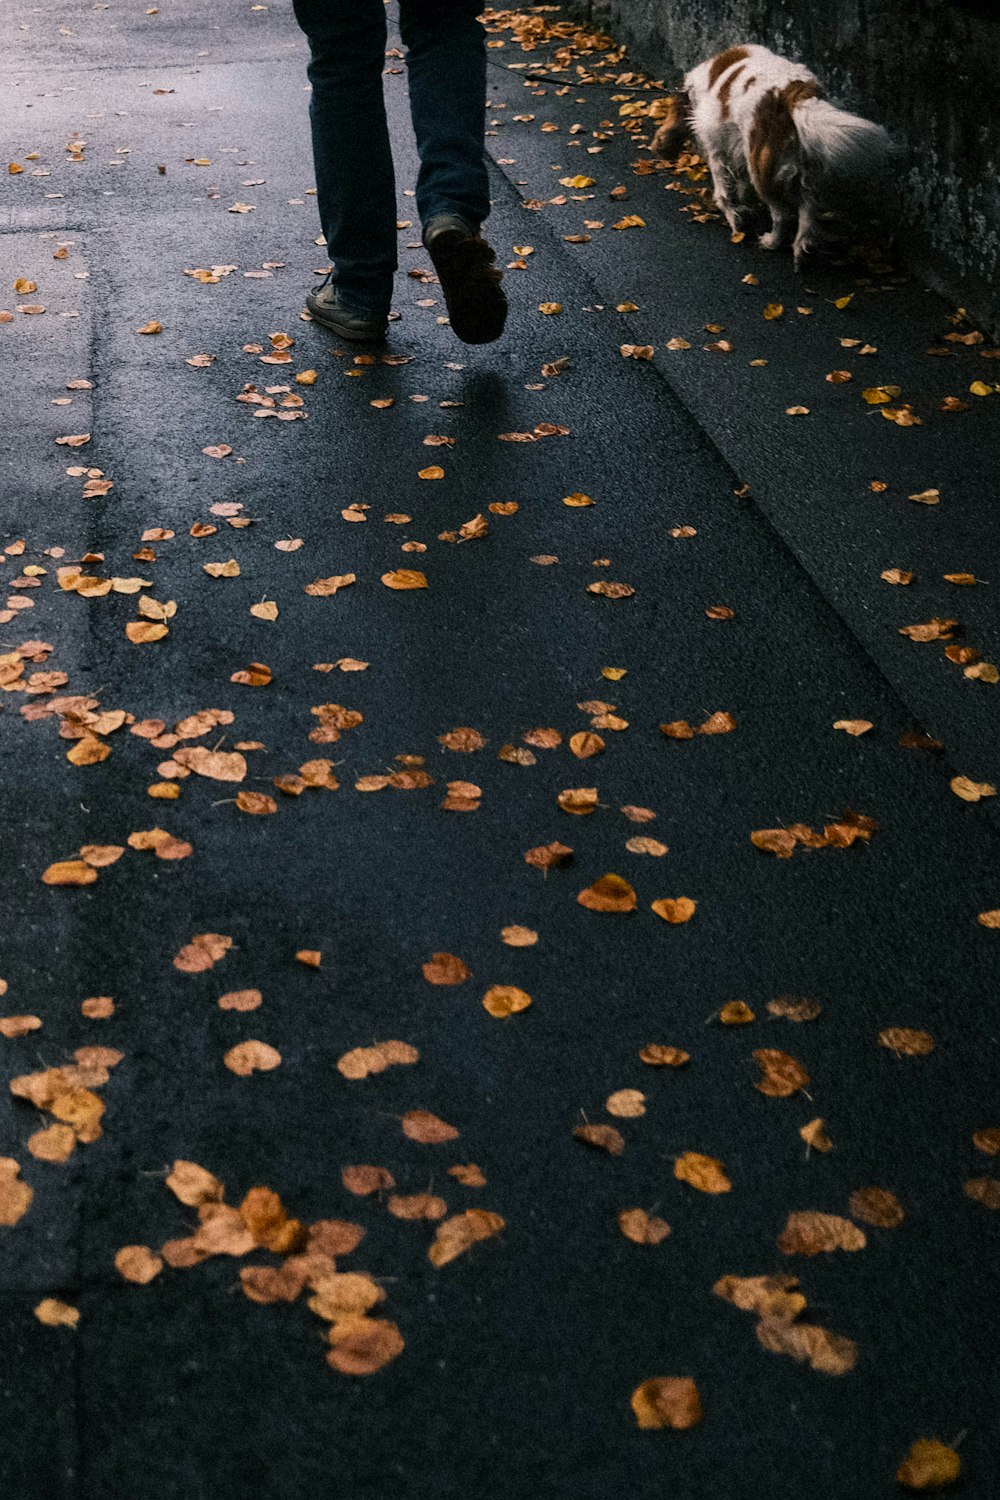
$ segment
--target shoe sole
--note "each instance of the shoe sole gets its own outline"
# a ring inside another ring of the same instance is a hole
[[[368,330],[362,331],[339,322],[322,308],[311,295],[306,295],[306,305],[313,319],[324,327],[346,340],[356,342],[383,342],[386,336],[386,326],[379,327],[373,323]]]
[[[495,257],[491,247],[480,237],[457,230],[448,230],[435,237],[428,251],[440,281],[453,331],[460,340],[471,345],[488,343],[497,340],[503,332],[508,311],[506,298],[501,288],[501,274],[494,265]]]

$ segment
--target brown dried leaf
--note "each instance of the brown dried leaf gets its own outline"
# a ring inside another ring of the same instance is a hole
[[[334,595],[342,589],[356,583],[356,576],[353,572],[342,575],[332,575],[328,577],[319,578],[304,586],[304,592],[308,595],[315,597],[328,597]]]
[[[823,1119],[818,1117],[800,1127],[799,1134],[805,1143],[811,1148],[824,1153],[832,1149],[832,1142],[829,1136]]]
[[[903,1208],[894,1194],[885,1189],[873,1187],[856,1190],[851,1194],[849,1202],[850,1213],[853,1217],[871,1225],[882,1228],[894,1228],[904,1221],[905,1215]]]
[[[340,1373],[361,1376],[375,1373],[396,1358],[405,1348],[404,1342],[396,1324],[388,1320],[355,1317],[341,1319],[330,1328],[329,1337],[332,1346],[327,1355],[327,1362]]]
[[[406,1220],[438,1220],[444,1218],[448,1210],[446,1200],[428,1193],[406,1196],[392,1193],[385,1204],[394,1217]]]
[[[472,1245],[499,1234],[505,1226],[505,1222],[500,1215],[486,1210],[473,1208],[455,1215],[441,1223],[438,1227],[434,1241],[428,1251],[428,1257],[436,1268],[441,1268],[469,1249]]]
[[[879,1033],[879,1041],[882,1046],[902,1056],[921,1056],[930,1054],[934,1050],[935,1044],[933,1037],[927,1031],[908,1028],[893,1027],[885,1029]]]
[[[912,1490],[931,1490],[944,1488],[956,1482],[962,1473],[961,1461],[957,1452],[936,1438],[928,1439],[916,1439],[896,1473],[897,1482]]]
[[[637,903],[636,892],[626,880],[614,873],[607,873],[594,882],[591,886],[579,891],[577,898],[578,904],[592,911],[608,913],[626,913],[635,910]]]
[[[30,1207],[34,1194],[33,1189],[25,1182],[19,1180],[20,1166],[14,1158],[0,1156],[0,1225],[11,1227],[17,1224]]]
[[[991,1210],[1000,1210],[1000,1180],[984,1177],[967,1180],[963,1185],[963,1191],[970,1199]]]
[[[391,1172],[384,1167],[369,1165],[356,1165],[342,1168],[341,1179],[344,1187],[350,1192],[358,1196],[366,1196],[395,1186],[395,1180]]]
[[[640,1050],[639,1057],[646,1064],[652,1066],[666,1066],[678,1068],[686,1065],[690,1060],[690,1054],[676,1047],[664,1044],[648,1044]]]
[[[418,1109],[407,1112],[402,1118],[402,1127],[404,1135],[416,1142],[424,1144],[440,1144],[457,1138],[460,1133],[457,1129],[430,1112]]]
[[[728,1026],[738,1026],[752,1023],[756,1018],[755,1013],[743,1000],[733,1000],[723,1005],[719,1013],[719,1020],[721,1024]]]
[[[677,1179],[687,1183],[699,1191],[711,1194],[719,1194],[731,1191],[732,1185],[721,1160],[699,1153],[688,1151],[676,1159],[674,1166],[674,1174]]]
[[[623,1153],[625,1146],[625,1139],[616,1128],[602,1124],[585,1124],[575,1128],[573,1132],[574,1138],[587,1145],[616,1156]]]
[[[213,967],[215,963],[222,959],[233,945],[233,938],[217,933],[196,934],[178,953],[173,960],[174,967],[185,973],[197,973],[205,971]]]
[[[71,1126],[64,1124],[55,1124],[47,1128],[36,1131],[27,1139],[27,1149],[37,1159],[53,1163],[61,1163],[71,1155],[77,1143],[76,1135]]]
[[[247,764],[243,755],[237,752],[212,751],[203,746],[183,746],[173,751],[173,760],[186,769],[206,778],[229,783],[236,783],[244,780],[247,773]]]
[[[639,1428],[649,1430],[668,1428],[676,1430],[686,1430],[696,1425],[702,1420],[703,1410],[697,1386],[690,1377],[654,1377],[644,1381],[632,1392],[631,1405]]]
[[[505,1019],[528,1008],[532,1003],[531,997],[525,991],[514,986],[494,985],[489,988],[483,998],[482,1005],[493,1018]]]
[[[573,857],[573,849],[557,841],[546,845],[537,846],[526,851],[524,858],[529,865],[547,872],[550,869],[560,867],[570,863]]]
[[[757,1324],[756,1332],[759,1342],[771,1352],[790,1355],[801,1362],[808,1362],[811,1368],[819,1373],[841,1375],[853,1369],[857,1359],[857,1346],[852,1340],[815,1325],[794,1323],[778,1319],[764,1318]]]
[[[80,1314],[78,1309],[58,1299],[52,1298],[44,1298],[34,1309],[34,1314],[38,1321],[48,1326],[63,1326],[74,1328],[79,1324]]]
[[[278,1067],[282,1061],[281,1054],[270,1045],[256,1040],[247,1040],[232,1047],[224,1055],[223,1061],[228,1070],[239,1076],[247,1076],[256,1071],[270,1071]]]
[[[381,577],[381,582],[388,588],[399,591],[426,589],[429,585],[425,574],[418,570],[400,569],[384,573]]]
[[[753,1312],[760,1318],[791,1323],[806,1309],[806,1297],[796,1289],[799,1285],[798,1278],[791,1276],[764,1276],[744,1277],[726,1275],[719,1279],[712,1288],[714,1294],[731,1303],[742,1311]]]
[[[789,1054],[776,1049],[757,1049],[752,1056],[762,1070],[764,1077],[754,1085],[758,1091],[770,1097],[790,1097],[811,1082],[809,1076],[802,1064]]]
[[[790,1212],[784,1229],[778,1237],[777,1244],[782,1253],[787,1255],[800,1254],[809,1256],[840,1250],[851,1252],[864,1248],[867,1242],[864,1232],[848,1219],[839,1216],[813,1211]]]
[[[239,1206],[239,1213],[247,1230],[253,1237],[256,1244],[277,1254],[289,1254],[301,1249],[306,1242],[306,1227],[297,1219],[289,1218],[279,1196],[268,1187],[259,1186],[250,1189]]]
[[[608,1113],[616,1117],[631,1118],[638,1118],[646,1113],[645,1095],[639,1090],[626,1088],[615,1091],[605,1100],[605,1108]]]
[[[617,1217],[619,1228],[625,1237],[637,1244],[654,1245],[661,1243],[671,1232],[669,1224],[660,1217],[650,1215],[644,1208],[634,1208],[620,1211]]]
[[[46,868],[41,877],[43,883],[52,886],[85,886],[95,883],[98,878],[97,870],[82,860],[73,859],[55,862]]]
[[[155,1278],[163,1268],[164,1262],[161,1256],[146,1246],[137,1244],[122,1247],[115,1255],[114,1263],[119,1273],[126,1281],[142,1285],[147,1284]]]
[[[461,958],[449,953],[438,952],[422,965],[423,976],[431,984],[441,986],[457,985],[471,977],[471,972]]]
[[[651,903],[651,909],[665,921],[673,925],[683,924],[690,920],[696,909],[696,902],[687,896],[677,898],[661,898]]]

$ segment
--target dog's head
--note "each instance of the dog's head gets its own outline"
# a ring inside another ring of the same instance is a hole
[[[688,94],[683,90],[665,100],[666,108],[659,118],[659,124],[651,142],[651,149],[666,160],[675,160],[681,153],[691,134],[691,106]]]

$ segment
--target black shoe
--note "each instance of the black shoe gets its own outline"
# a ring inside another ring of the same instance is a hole
[[[344,306],[336,286],[329,279],[316,290],[306,296],[306,305],[314,320],[333,331],[346,340],[364,342],[381,342],[385,337],[388,319]]]
[[[453,331],[466,344],[484,344],[497,340],[503,332],[507,314],[507,302],[501,287],[502,273],[495,265],[495,253],[484,238],[457,215],[441,214],[430,219],[424,229],[423,239],[440,281]]]

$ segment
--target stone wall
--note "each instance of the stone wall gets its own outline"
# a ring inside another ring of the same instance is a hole
[[[671,83],[695,63],[728,45],[754,40],[809,64],[836,100],[885,124],[906,147],[899,169],[904,219],[899,239],[904,257],[939,289],[972,311],[996,334],[1000,324],[1000,0],[572,0],[568,8],[629,44],[631,60]]]

